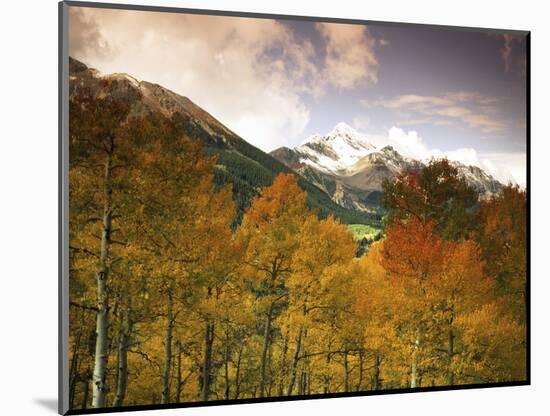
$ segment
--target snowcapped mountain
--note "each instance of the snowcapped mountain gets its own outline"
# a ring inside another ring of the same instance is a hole
[[[354,130],[345,123],[338,123],[330,133],[324,136],[317,134],[310,137],[293,150],[298,154],[301,161],[321,171],[328,173],[334,173],[351,166],[367,155],[376,151],[376,147],[368,142],[364,136]]]
[[[493,177],[482,169],[476,166],[469,165],[465,165],[457,161],[451,161],[451,164],[455,166],[460,174],[464,177],[469,185],[478,191],[481,196],[487,196],[496,193],[501,189],[503,185]]]
[[[97,98],[111,97],[129,106],[130,116],[145,119],[152,116],[170,119],[179,132],[189,138],[202,142],[206,153],[217,157],[215,169],[216,183],[231,183],[235,200],[237,204],[237,221],[262,188],[270,184],[279,173],[292,173],[289,167],[252,145],[229,129],[212,115],[189,99],[157,84],[136,79],[130,75],[122,73],[104,74],[73,58],[69,58],[69,98],[73,103],[82,95],[90,95]],[[330,195],[304,178],[300,178],[300,186],[308,193],[308,205],[324,215],[333,215],[345,223],[378,224],[378,218],[367,213],[349,209],[335,202]]]
[[[364,211],[378,211],[383,180],[394,178],[403,171],[421,169],[426,162],[404,157],[391,146],[378,147],[369,142],[367,136],[357,132],[345,123],[338,123],[330,133],[323,135],[316,134],[308,138],[298,146],[292,149],[284,147],[272,151],[271,155],[296,171],[323,190],[336,202],[344,207]],[[470,185],[476,189],[482,196],[496,192],[503,186],[491,176],[478,167],[465,165],[457,161],[451,161]]]
[[[337,124],[331,132],[325,135],[313,135],[293,149],[282,147],[268,155],[248,143],[188,98],[173,92],[157,84],[138,80],[128,74],[103,74],[70,57],[69,62],[69,94],[71,99],[86,91],[97,97],[111,96],[129,105],[131,116],[146,117],[155,114],[160,114],[173,120],[187,136],[203,141],[208,152],[218,156],[217,172],[221,180],[233,182],[235,195],[241,213],[261,187],[269,183],[277,173],[295,171],[302,175],[301,186],[308,192],[310,204],[321,212],[333,214],[349,223],[367,223],[374,218],[369,212],[378,212],[380,208],[379,199],[383,181],[396,176],[404,170],[422,168],[422,162],[404,157],[390,146],[378,147],[368,141],[368,137],[359,133],[344,123]],[[461,165],[456,161],[456,166],[464,176],[482,195],[498,191],[502,185],[478,167]]]

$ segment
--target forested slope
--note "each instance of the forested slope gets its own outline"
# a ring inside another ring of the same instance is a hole
[[[86,90],[96,97],[109,96],[127,104],[131,115],[138,117],[148,117],[154,114],[166,117],[172,120],[177,128],[188,137],[202,141],[205,145],[207,153],[217,156],[216,184],[232,183],[235,202],[238,208],[236,222],[240,221],[244,211],[250,204],[253,198],[258,195],[260,189],[272,183],[277,174],[294,172],[291,169],[270,155],[248,143],[186,97],[177,94],[157,84],[137,80],[126,74],[116,74],[102,75],[77,60],[70,58],[70,91],[73,98],[77,91]],[[340,206],[331,200],[327,194],[300,176],[300,184],[308,195],[308,206],[316,210],[322,219],[332,214],[348,224],[356,223],[380,226],[380,217]]]

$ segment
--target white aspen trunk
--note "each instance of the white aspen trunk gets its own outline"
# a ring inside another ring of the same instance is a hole
[[[105,164],[104,183],[104,209],[102,227],[101,246],[99,264],[99,270],[96,276],[97,282],[97,306],[96,337],[95,355],[93,377],[93,393],[92,406],[95,408],[102,408],[106,406],[106,395],[107,391],[106,380],[106,371],[108,355],[108,290],[107,281],[109,273],[109,266],[108,262],[111,239],[112,225],[112,207],[111,200],[112,196],[111,181],[111,155],[109,154]]]
[[[120,332],[117,354],[117,388],[114,400],[113,401],[113,407],[118,407],[123,405],[127,387],[128,375],[127,361],[128,349],[130,348],[131,340],[131,335],[133,324],[131,320],[129,311],[127,309],[123,315],[123,320],[121,334]]]
[[[415,388],[419,385],[418,362],[418,356],[420,344],[420,329],[417,328],[416,332],[416,336],[413,348],[412,358],[411,371],[411,378],[410,387]]]

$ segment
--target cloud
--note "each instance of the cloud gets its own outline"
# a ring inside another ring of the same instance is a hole
[[[71,46],[71,53],[75,55],[85,55],[90,54],[95,56],[106,57],[110,55],[112,51],[108,41],[102,36],[99,26],[96,21],[88,17],[84,9],[78,8],[70,8],[70,14],[69,37],[69,43]]]
[[[353,127],[358,130],[364,129],[368,127],[370,123],[370,121],[368,117],[364,116],[358,116],[353,118],[352,123]]]
[[[265,150],[288,144],[299,138],[310,118],[310,114],[300,94],[319,94],[318,71],[313,59],[315,51],[310,41],[296,38],[289,28],[274,20],[191,15],[151,12],[82,8],[71,7],[70,24],[71,31],[70,54],[104,73],[126,72],[139,79],[157,83],[188,97],[244,138]]]
[[[396,123],[399,125],[420,125],[432,123],[432,119],[428,118],[418,118],[416,119],[407,119],[401,120]]]
[[[422,160],[428,159],[433,155],[433,151],[430,151],[416,131],[406,131],[400,128],[393,126],[388,133],[388,139],[391,145],[397,149],[404,156]]]
[[[411,106],[419,111],[423,111],[430,108],[442,106],[448,106],[453,104],[453,101],[448,98],[433,96],[426,96],[410,94],[398,96],[392,99],[380,102],[381,105],[387,108],[396,109],[406,107],[411,107]]]
[[[480,167],[502,183],[512,182],[521,186],[525,186],[526,182],[526,157],[524,153],[478,153],[474,148],[459,148],[449,151],[444,152],[436,148],[429,148],[419,134],[415,131],[406,131],[401,128],[393,126],[389,129],[387,137],[381,137],[373,136],[368,138],[378,146],[389,145],[393,146],[398,152],[407,157],[419,160],[424,160],[446,158],[468,165]]]
[[[510,182],[525,187],[527,179],[527,170],[526,153],[486,153],[479,156],[486,170],[503,183],[508,183]]]
[[[377,82],[378,63],[374,50],[376,42],[364,25],[319,24],[315,26],[325,43],[316,50],[309,38],[295,34],[289,26],[275,20],[136,11],[70,7],[70,54],[103,73],[126,72],[139,79],[157,83],[189,98],[248,141],[267,151],[299,140],[310,119],[310,113],[305,98],[322,96],[330,86],[345,90]]]
[[[324,23],[317,23],[315,26],[326,42],[325,74],[326,80],[337,88],[346,89],[377,83],[378,79],[378,61],[375,54],[376,39],[372,37],[367,27],[362,25],[355,25]]]
[[[502,132],[507,126],[507,122],[497,117],[498,111],[498,99],[491,97],[486,97],[474,92],[453,92],[437,96],[409,94],[397,96],[391,99],[372,102],[364,100],[361,102],[367,107],[380,106],[393,110],[405,110],[415,113],[411,121],[404,120],[404,124],[420,124],[413,121],[423,120],[424,124],[429,122],[438,125],[445,125],[450,124],[454,121],[459,121],[471,128],[478,129],[485,133]]]

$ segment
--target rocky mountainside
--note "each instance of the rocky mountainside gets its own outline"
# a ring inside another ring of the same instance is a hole
[[[369,142],[366,136],[359,133],[344,123],[338,123],[331,132],[325,135],[315,134],[293,149],[283,147],[272,151],[271,155],[301,174],[305,178],[326,192],[332,200],[344,207],[363,211],[376,212],[380,211],[379,200],[384,180],[394,178],[404,171],[421,169],[425,162],[404,157],[389,145],[378,147]],[[482,196],[497,192],[502,185],[491,176],[477,166],[467,166],[456,161],[451,162],[471,186],[475,188]]]
[[[366,138],[344,123],[338,123],[331,132],[324,136],[317,134],[310,137],[299,146],[294,149],[294,151],[304,163],[326,173],[334,173],[353,165],[364,157],[376,151],[376,147],[368,142]]]
[[[234,196],[239,210],[237,221],[261,188],[270,185],[277,174],[283,172],[294,172],[291,168],[270,155],[253,146],[233,132],[210,114],[195,104],[188,98],[173,92],[157,84],[137,80],[130,75],[118,73],[112,74],[104,74],[70,57],[69,80],[70,99],[83,90],[97,97],[111,96],[129,105],[131,116],[144,117],[154,114],[161,114],[174,121],[184,134],[191,138],[204,141],[206,152],[217,156],[216,175],[216,184],[232,183]],[[375,216],[346,207],[335,202],[324,190],[313,184],[305,177],[300,177],[300,185],[308,194],[308,205],[319,212],[321,218],[332,214],[345,223],[377,224],[380,220]]]
[[[69,93],[71,98],[82,88],[86,88],[94,94],[100,96],[108,94],[131,106],[131,116],[146,116],[153,113],[160,113],[169,118],[178,117],[184,121],[188,129],[202,130],[210,136],[210,141],[228,144],[238,140],[238,136],[209,114],[186,97],[177,94],[159,85],[144,81],[140,81],[127,74],[117,73],[104,75],[95,69],[89,68],[83,63],[69,57],[70,88]]]

